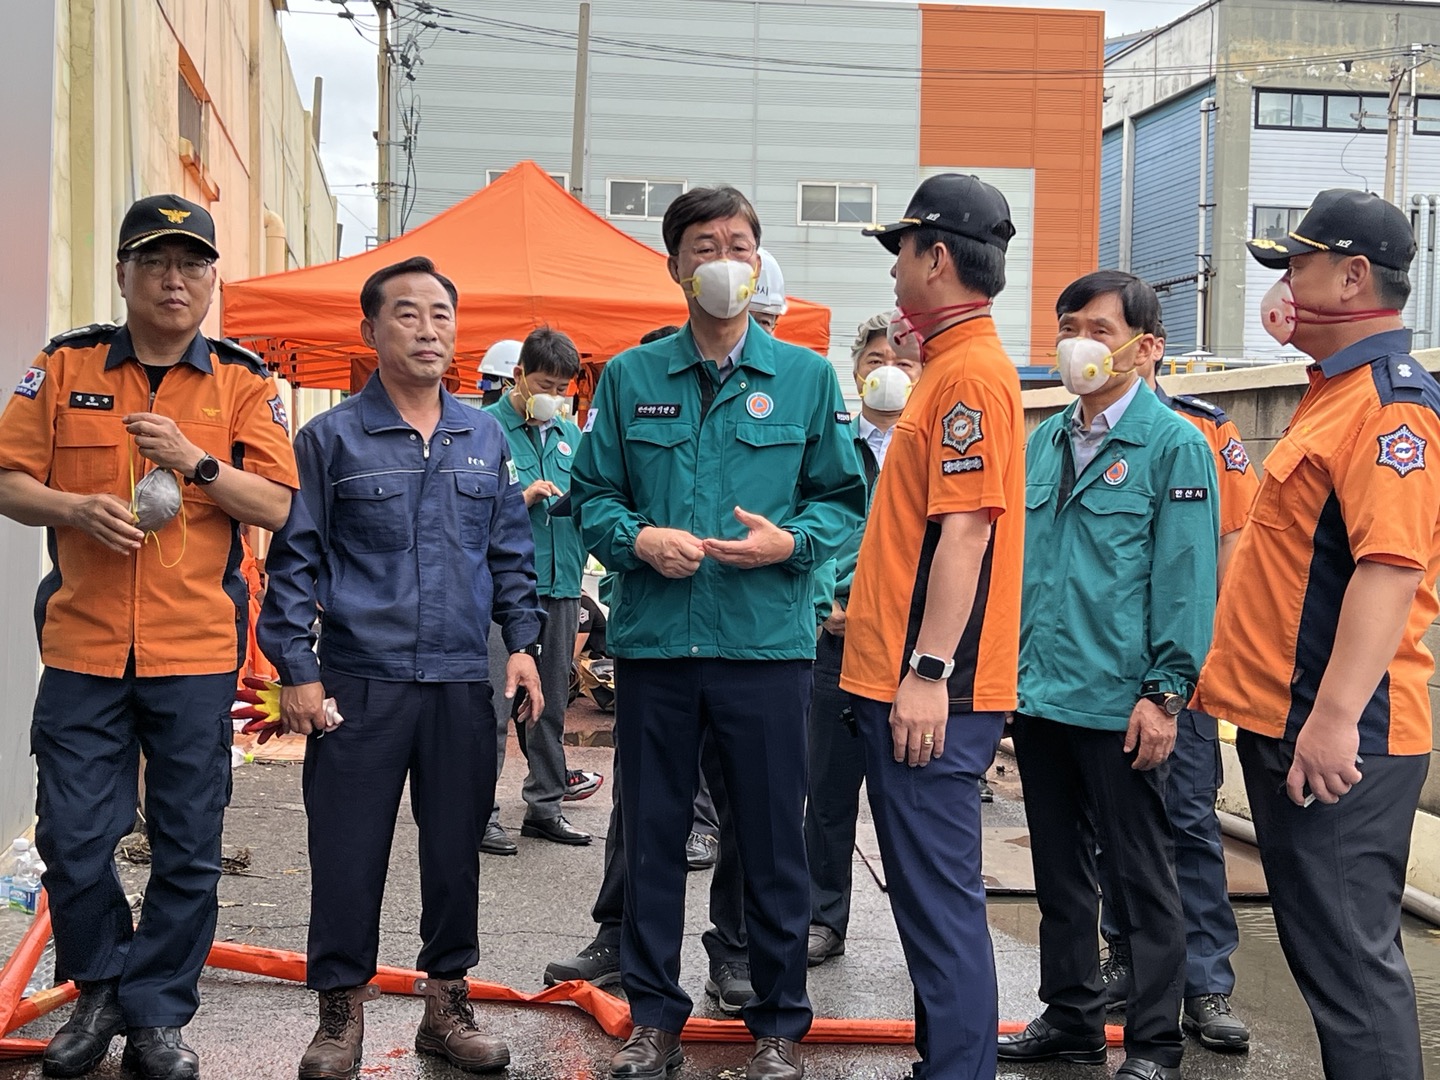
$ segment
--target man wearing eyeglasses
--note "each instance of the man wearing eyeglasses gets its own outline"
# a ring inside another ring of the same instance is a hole
[[[241,572],[241,523],[277,530],[285,523],[298,479],[283,400],[254,353],[199,333],[217,284],[214,222],[206,209],[171,194],[135,202],[119,229],[117,280],[128,311],[124,325],[89,325],[55,337],[22,375],[0,421],[0,514],[45,529],[53,568],[40,585],[36,611],[43,667],[30,739],[38,773],[36,838],[52,912],[58,980],[75,980],[81,992],[74,1012],[44,1053],[47,1076],[81,1076],[103,1061],[114,1035],[127,1033],[123,1064],[140,1077],[185,1080],[199,1075],[198,1059],[181,1034],[199,1005],[198,980],[216,925],[222,816],[230,793],[231,704],[246,645],[247,586]],[[146,758],[146,818],[153,861],[138,928],[113,866],[113,850],[134,822],[140,751]]]

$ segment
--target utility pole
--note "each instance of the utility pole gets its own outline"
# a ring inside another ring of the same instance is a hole
[[[378,85],[378,119],[376,136],[378,152],[377,183],[377,241],[383,243],[390,239],[391,197],[390,170],[390,64],[388,35],[389,29],[390,0],[374,0],[379,22]]]
[[[1396,162],[1399,125],[1399,98],[1400,90],[1407,72],[1404,64],[1395,66],[1390,78],[1390,90],[1387,108],[1387,135],[1384,186],[1384,199],[1394,205],[1396,199]]]
[[[588,71],[591,6],[589,0],[582,0],[579,6],[579,22],[578,26],[570,178],[570,192],[579,201],[584,202],[584,172],[587,112]]]

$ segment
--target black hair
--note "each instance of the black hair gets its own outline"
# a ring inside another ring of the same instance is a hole
[[[913,251],[918,254],[927,251],[938,243],[946,247],[955,266],[960,283],[968,289],[992,300],[1005,289],[1005,252],[999,247],[951,232],[931,227],[913,229],[912,237]]]
[[[519,358],[519,367],[524,374],[540,374],[572,379],[580,373],[580,355],[573,342],[566,334],[544,325],[531,332],[522,343]]]
[[[1159,336],[1164,334],[1160,304],[1154,289],[1141,279],[1127,272],[1115,270],[1098,270],[1078,278],[1063,290],[1056,303],[1057,319],[1078,312],[1098,297],[1112,294],[1119,297],[1126,324],[1132,331]]]
[[[379,316],[385,298],[384,287],[387,282],[395,277],[417,273],[427,274],[435,278],[446,291],[453,307],[458,307],[458,291],[451,280],[439,273],[431,260],[421,255],[384,267],[372,274],[363,285],[360,295],[360,305],[365,318],[372,320]]]
[[[1383,307],[1403,310],[1409,300],[1412,290],[1412,284],[1408,271],[1380,265],[1372,261],[1370,265],[1377,302]],[[1342,252],[1331,252],[1332,263],[1350,257]]]
[[[680,332],[680,327],[672,325],[668,325],[650,331],[641,337],[639,344],[643,345],[662,340]]]
[[[713,188],[691,188],[672,201],[663,216],[662,234],[667,253],[672,256],[678,254],[680,242],[687,228],[693,225],[738,216],[744,216],[750,225],[757,247],[761,239],[761,226],[754,207],[744,194],[732,186],[725,185]]]

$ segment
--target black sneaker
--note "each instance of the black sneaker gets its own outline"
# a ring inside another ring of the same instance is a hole
[[[597,941],[588,946],[576,956],[551,963],[544,969],[543,978],[545,985],[552,986],[565,981],[582,980],[600,988],[618,984],[620,977],[619,956],[618,947],[607,945]]]
[[[718,838],[708,834],[692,831],[689,835],[686,846],[687,868],[691,871],[698,871],[708,869],[714,866],[718,859]]]
[[[1239,1053],[1248,1051],[1250,1035],[1248,1028],[1232,1011],[1228,995],[1215,993],[1185,998],[1182,1018],[1182,1029],[1210,1050]]]
[[[604,781],[604,776],[598,773],[575,769],[568,769],[566,776],[566,789],[562,797],[562,801],[569,802],[580,801],[588,798],[600,789]]]
[[[979,795],[981,803],[994,803],[994,793],[986,777],[982,776],[978,782]]]
[[[1107,954],[1101,961],[1101,974],[1104,985],[1103,993],[1104,1003],[1107,1010],[1119,1010],[1125,1006],[1129,994],[1131,977],[1131,961],[1128,943],[1119,940],[1109,942]]]
[[[716,998],[721,1011],[733,1015],[739,1014],[754,994],[748,963],[735,962],[721,964],[713,967],[705,985],[706,993]]]

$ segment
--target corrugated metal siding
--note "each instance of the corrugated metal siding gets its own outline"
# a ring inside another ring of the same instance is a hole
[[[1385,133],[1358,133],[1259,129],[1251,131],[1249,177],[1249,211],[1246,224],[1247,232],[1252,228],[1255,206],[1307,207],[1317,192],[1334,187],[1362,188],[1373,191],[1384,190]],[[1236,257],[1242,259],[1245,294],[1244,342],[1246,355],[1260,357],[1295,354],[1293,349],[1282,350],[1263,330],[1259,315],[1259,301],[1279,275],[1259,265],[1240,248]],[[1410,142],[1409,193],[1440,194],[1440,136],[1417,135]],[[1413,303],[1407,313],[1407,325],[1415,325]],[[1429,347],[1429,340],[1417,340],[1416,347]],[[1399,185],[1399,163],[1397,159],[1397,190]]]
[[[1112,269],[1119,267],[1119,236],[1121,215],[1123,180],[1123,126],[1116,126],[1105,132],[1102,138],[1100,170],[1099,241],[1098,267]]]
[[[918,181],[919,8],[891,3],[811,6],[706,0],[660,5],[647,0],[592,0],[586,205],[604,215],[608,178],[684,179],[690,187],[730,182],[752,197],[763,224],[763,243],[782,267],[789,292],[832,307],[832,359],[851,395],[849,347],[858,323],[893,304],[888,253],[854,228],[796,225],[799,181],[876,183],[879,220],[899,219]],[[498,29],[490,36],[439,35],[426,48],[414,88],[421,99],[421,133],[416,161],[420,192],[411,227],[483,186],[485,173],[530,157],[551,172],[569,172],[576,0],[449,0],[446,8],[556,31],[556,35]],[[659,221],[613,220],[614,225],[661,250]],[[697,48],[719,67],[688,60]],[[875,67],[875,75],[851,71],[857,63]]]
[[[1151,282],[1192,274],[1196,267],[1197,209],[1200,190],[1200,139],[1198,112],[1201,102],[1213,92],[1209,84],[1193,90],[1135,120],[1135,163],[1131,272]],[[1193,282],[1175,286],[1162,294],[1162,308],[1168,333],[1167,350],[1173,354],[1191,350],[1197,345],[1196,290]]]

